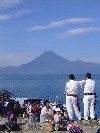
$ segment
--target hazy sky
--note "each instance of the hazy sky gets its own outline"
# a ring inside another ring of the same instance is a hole
[[[32,60],[41,54],[45,51],[53,51],[58,54],[72,61],[77,60],[89,61],[93,62],[100,63],[100,0],[0,0],[0,66],[4,66],[13,65],[17,66],[28,62]]]

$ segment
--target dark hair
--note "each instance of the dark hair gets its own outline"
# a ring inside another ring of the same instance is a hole
[[[44,107],[47,103],[51,103],[50,102],[49,100],[45,100],[44,103]]]
[[[72,73],[70,76],[69,74],[69,78],[73,80],[75,79],[75,77]]]
[[[99,128],[96,133],[100,133],[100,128]]]
[[[91,79],[91,74],[89,73],[87,73],[86,76],[88,79]]]

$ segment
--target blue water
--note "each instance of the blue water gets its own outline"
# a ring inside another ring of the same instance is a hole
[[[16,97],[31,98],[42,98],[43,100],[47,98],[48,97],[50,97],[51,102],[55,101],[61,101],[65,103],[65,97],[64,92],[65,84],[68,79],[68,75],[64,74],[52,75],[45,75],[26,74],[28,75],[23,74],[19,75],[21,74],[6,74],[8,75],[4,74],[6,75],[0,75],[0,90],[5,89],[10,90],[8,91],[14,92],[14,93]],[[96,101],[97,99],[96,111],[97,117],[100,117],[100,75],[93,75],[93,78],[96,82],[96,88],[97,96]],[[82,100],[83,96],[83,89],[80,88],[79,91],[79,99],[81,107],[81,110],[83,114],[83,104]],[[76,76],[76,80],[81,80],[85,78],[85,75],[74,75]],[[58,98],[55,97],[58,96]]]

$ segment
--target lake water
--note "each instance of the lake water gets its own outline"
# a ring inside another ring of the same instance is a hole
[[[55,101],[61,101],[65,103],[65,97],[64,92],[65,84],[68,79],[68,75],[64,74],[49,75],[49,74],[43,75],[27,74],[28,75],[22,74],[6,74],[8,75],[4,74],[6,75],[0,75],[0,90],[5,89],[11,91],[16,97],[29,98],[42,98],[43,100],[47,98],[48,97],[50,97],[51,102]],[[97,99],[96,97],[97,102],[96,107],[96,111],[97,117],[100,117],[100,75],[93,75],[92,77],[96,82],[96,87]],[[83,114],[83,104],[82,100],[83,96],[83,89],[80,88],[79,91],[79,99],[81,107],[81,110]],[[76,76],[76,80],[81,80],[85,78],[85,75],[74,75]]]

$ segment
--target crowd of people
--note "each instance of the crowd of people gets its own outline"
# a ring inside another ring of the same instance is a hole
[[[2,118],[5,117],[3,118],[7,117],[7,113],[10,111],[14,112],[14,114],[18,117],[20,113],[21,109],[21,108],[18,100],[16,103],[16,101],[12,99],[12,93],[6,90],[2,90],[0,93],[0,113]]]
[[[69,75],[69,80],[66,84],[65,90],[66,98],[66,107],[70,123],[71,121],[72,123],[73,124],[69,126],[68,130],[72,133],[80,133],[83,131],[77,126],[79,125],[74,125],[74,111],[80,123],[82,120],[82,118],[79,105],[78,98],[78,94],[79,86],[84,89],[84,96],[83,100],[84,106],[84,119],[87,123],[89,119],[94,120],[96,119],[95,114],[95,99],[96,95],[95,88],[95,81],[91,79],[91,74],[89,73],[87,73],[85,78],[87,79],[85,80],[79,81],[75,81],[75,76],[73,74]],[[41,111],[41,125],[45,127],[45,128],[49,126],[50,127],[52,127],[51,124],[53,122],[55,126],[55,130],[59,130],[60,128],[64,128],[65,120],[66,119],[62,119],[62,115],[61,115],[62,110],[60,108],[56,108],[53,110],[50,105],[50,103],[48,100],[44,102],[44,106]],[[63,113],[64,115],[64,112]]]
[[[10,130],[12,126],[10,125],[17,125],[17,117],[21,117],[24,119],[26,116],[32,123],[39,122],[40,122],[42,128],[44,128],[50,131],[54,130],[53,129],[57,131],[60,130],[67,130],[71,133],[82,133],[82,130],[78,127],[80,126],[76,125],[73,123],[74,119],[74,113],[73,113],[74,111],[79,121],[83,120],[82,119],[78,101],[78,89],[80,85],[82,89],[83,87],[84,89],[84,96],[83,100],[84,106],[84,120],[88,122],[89,118],[93,120],[95,119],[95,99],[96,95],[95,88],[95,81],[91,79],[91,75],[92,74],[88,73],[86,75],[86,80],[79,81],[75,81],[75,77],[73,74],[69,75],[69,80],[66,84],[65,90],[66,98],[66,107],[62,106],[64,105],[60,103],[56,103],[56,102],[53,104],[50,103],[50,100],[46,100],[45,99],[44,104],[41,108],[39,103],[24,102],[22,106],[20,105],[19,101],[12,100],[12,94],[9,92],[5,90],[2,90],[0,93],[0,109],[1,117],[8,117],[8,122],[5,123],[4,126],[5,127]],[[67,125],[67,122],[70,121],[70,125]]]
[[[41,108],[40,120],[41,126],[45,126],[46,129],[46,124],[48,128],[51,124],[52,122],[54,127],[54,128],[56,131],[61,130],[62,130],[66,129],[67,125],[66,126],[68,119],[68,118],[66,110],[62,104],[57,104],[57,103],[52,106],[50,105],[50,101],[49,100],[45,100],[44,103],[44,105],[42,109]],[[52,127],[49,129],[52,130]]]

